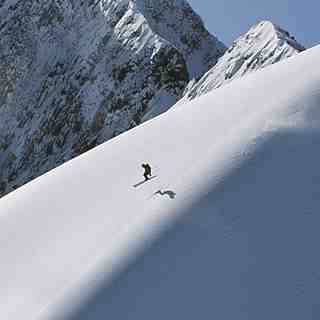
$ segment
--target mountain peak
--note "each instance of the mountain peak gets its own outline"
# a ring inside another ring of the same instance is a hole
[[[294,37],[290,35],[290,33],[278,25],[268,20],[264,20],[259,22],[251,28],[250,29],[245,35],[247,38],[249,34],[250,35],[258,37],[267,41],[273,40],[282,41],[286,43],[287,45],[300,52],[305,50],[305,47],[303,46],[299,43],[297,41]],[[242,38],[240,37],[241,38],[237,40],[239,41]]]
[[[132,4],[144,17],[147,21],[151,29],[157,34],[169,42],[175,45],[184,56],[188,66],[188,70],[191,78],[197,78],[201,76],[214,65],[227,49],[225,45],[207,31],[201,18],[191,7],[186,0],[132,0]]]
[[[269,21],[261,21],[253,26],[245,33],[240,36],[225,53],[219,60],[217,64],[209,71],[197,82],[193,85],[189,85],[180,103],[186,100],[191,100],[223,85],[233,80],[241,77],[251,72],[258,70],[292,56],[306,49],[300,44],[285,30]]]

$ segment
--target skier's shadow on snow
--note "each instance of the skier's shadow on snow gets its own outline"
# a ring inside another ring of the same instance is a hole
[[[134,320],[149,319],[153,320],[211,318],[220,314],[222,319],[236,319],[241,314],[248,318],[259,318],[262,308],[266,310],[264,319],[274,319],[274,309],[292,319],[299,319],[294,315],[308,312],[318,289],[315,280],[309,282],[310,278],[306,278],[301,290],[306,295],[303,300],[298,282],[298,292],[295,287],[297,279],[311,272],[310,265],[304,261],[309,261],[317,267],[320,263],[318,258],[310,248],[318,238],[318,227],[320,223],[320,217],[317,210],[320,206],[319,186],[320,182],[319,164],[320,158],[320,135],[299,130],[299,134],[288,130],[259,145],[254,157],[233,170],[219,183],[212,181],[207,184],[207,192],[198,195],[191,204],[187,205],[164,224],[158,215],[158,229],[154,229],[153,237],[149,234],[140,250],[131,250],[132,256],[117,266],[110,277],[110,265],[106,264],[106,276],[99,275],[93,285],[83,292],[88,296],[77,306],[71,306],[70,314],[56,319],[73,320],[129,319]],[[314,208],[314,214],[304,214],[305,210]],[[309,236],[297,237],[297,230]],[[306,168],[301,169],[302,163],[307,163]],[[285,303],[279,303],[285,297]],[[129,236],[126,241],[131,244]],[[288,310],[288,306],[295,306]]]
[[[175,199],[176,197],[176,193],[174,191],[168,190],[165,191],[159,190],[153,194],[156,195],[167,196],[171,199]]]

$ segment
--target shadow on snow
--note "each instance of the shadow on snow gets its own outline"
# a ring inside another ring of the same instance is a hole
[[[320,133],[292,133],[288,132],[271,137],[239,168],[226,177],[222,183],[208,190],[208,194],[199,199],[130,264],[110,281],[101,285],[91,297],[69,316],[67,320],[97,320],[109,318],[115,320],[211,319],[216,318],[220,320],[239,319],[288,319],[295,320],[320,318],[320,307],[318,298],[320,294],[320,256],[318,252],[320,240],[319,226],[320,220],[319,210],[320,206]]]
[[[163,190],[159,190],[152,195],[155,195],[167,196],[171,199],[175,199],[176,198],[176,194],[175,192],[170,190],[162,191]]]

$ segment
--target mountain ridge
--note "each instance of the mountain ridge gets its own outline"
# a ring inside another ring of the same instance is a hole
[[[258,23],[251,27],[248,32],[241,35],[218,61],[219,62],[198,81],[192,81],[188,86],[184,93],[184,98],[178,103],[182,103],[200,96],[220,87],[225,84],[241,77],[251,72],[258,70],[292,56],[305,50],[305,48],[301,45],[286,31],[270,21],[265,20]]]

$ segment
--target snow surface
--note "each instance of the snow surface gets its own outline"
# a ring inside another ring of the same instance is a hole
[[[69,162],[24,186],[0,200],[0,240],[1,246],[0,291],[0,318],[13,320],[30,319],[34,320],[167,319],[320,319],[320,257],[318,253],[320,238],[319,228],[320,188],[320,46],[292,58],[216,90],[179,108],[175,108]],[[141,162],[151,162],[156,178],[136,188],[132,186],[142,181]]]

